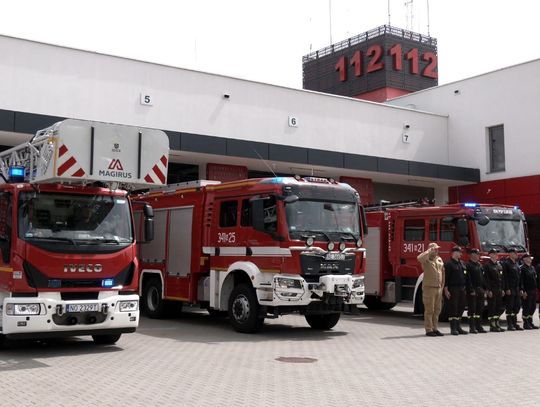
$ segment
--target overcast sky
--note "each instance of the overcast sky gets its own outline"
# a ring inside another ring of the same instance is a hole
[[[302,86],[301,56],[330,44],[330,37],[336,42],[384,24],[388,23],[388,0],[275,0],[269,1],[247,0],[94,0],[90,1],[74,0],[1,0],[0,33],[7,35],[176,66],[298,88]],[[438,41],[439,67],[439,84],[450,82],[540,57],[540,0],[430,0],[430,32]],[[427,0],[414,0],[412,26],[407,13],[406,0],[390,0],[391,20],[392,25],[427,34]]]

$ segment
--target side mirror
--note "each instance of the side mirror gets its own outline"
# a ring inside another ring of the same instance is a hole
[[[283,200],[286,204],[290,204],[298,201],[299,199],[300,198],[296,195],[287,195]]]
[[[490,221],[490,218],[488,216],[484,215],[482,216],[480,216],[477,220],[478,224],[482,226],[486,226]]]
[[[145,234],[144,238],[145,242],[149,242],[153,240],[154,238],[154,215],[153,208],[149,204],[145,204],[143,209],[144,219],[144,230]]]

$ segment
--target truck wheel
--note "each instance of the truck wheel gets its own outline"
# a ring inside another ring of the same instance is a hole
[[[92,337],[95,344],[104,345],[110,345],[114,344],[120,339],[121,335],[122,334],[118,334],[114,335],[93,335]]]
[[[165,302],[162,297],[162,289],[161,282],[159,279],[151,278],[145,285],[143,289],[142,297],[141,302],[141,307],[144,314],[151,318],[162,318],[165,314]]]
[[[228,309],[228,313],[232,326],[237,332],[246,333],[254,333],[260,330],[265,320],[259,316],[259,305],[255,291],[251,286],[244,284],[239,284],[232,291],[229,300]]]
[[[368,309],[373,310],[389,310],[393,308],[396,304],[397,303],[390,303],[382,302],[380,298],[380,297],[373,296],[371,295],[367,295],[364,300],[364,304]]]
[[[339,313],[331,313],[333,314],[311,315],[305,315],[305,318],[308,323],[313,329],[322,330],[328,330],[333,328],[338,322],[340,318],[341,314]]]
[[[416,295],[414,301],[414,307],[413,314],[416,315],[424,315],[423,293],[421,285],[417,290]]]

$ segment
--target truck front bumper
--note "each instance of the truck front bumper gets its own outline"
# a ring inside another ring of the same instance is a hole
[[[344,304],[355,305],[363,303],[365,293],[364,276],[340,275],[324,275],[319,278],[319,282],[313,283],[308,283],[302,276],[280,274],[274,276],[272,284],[270,287],[262,286],[257,288],[257,293],[260,304],[270,306],[304,306],[314,302],[321,301],[325,298],[332,297],[340,297]]]
[[[18,337],[22,338],[89,335],[104,335],[112,333],[121,333],[134,332],[139,322],[139,296],[135,294],[131,295],[120,295],[116,292],[101,292],[97,300],[62,300],[59,293],[41,293],[36,297],[8,297],[4,299],[2,306],[2,334],[12,338]]]

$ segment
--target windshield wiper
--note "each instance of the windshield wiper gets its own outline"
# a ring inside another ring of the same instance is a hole
[[[520,251],[526,252],[526,248],[523,246],[519,244],[512,244],[508,246],[508,247],[512,248],[516,248]]]
[[[74,239],[61,237],[43,237],[34,236],[30,237],[27,237],[26,240],[43,240],[61,242],[68,242],[75,246],[77,245],[76,241]]]
[[[350,239],[356,242],[358,239],[353,233],[349,232],[340,232],[346,236],[343,236],[342,234],[341,238]]]
[[[107,243],[120,244],[120,241],[116,239],[98,238],[89,238],[87,239],[78,239],[79,242],[84,242],[84,244],[96,244]]]

